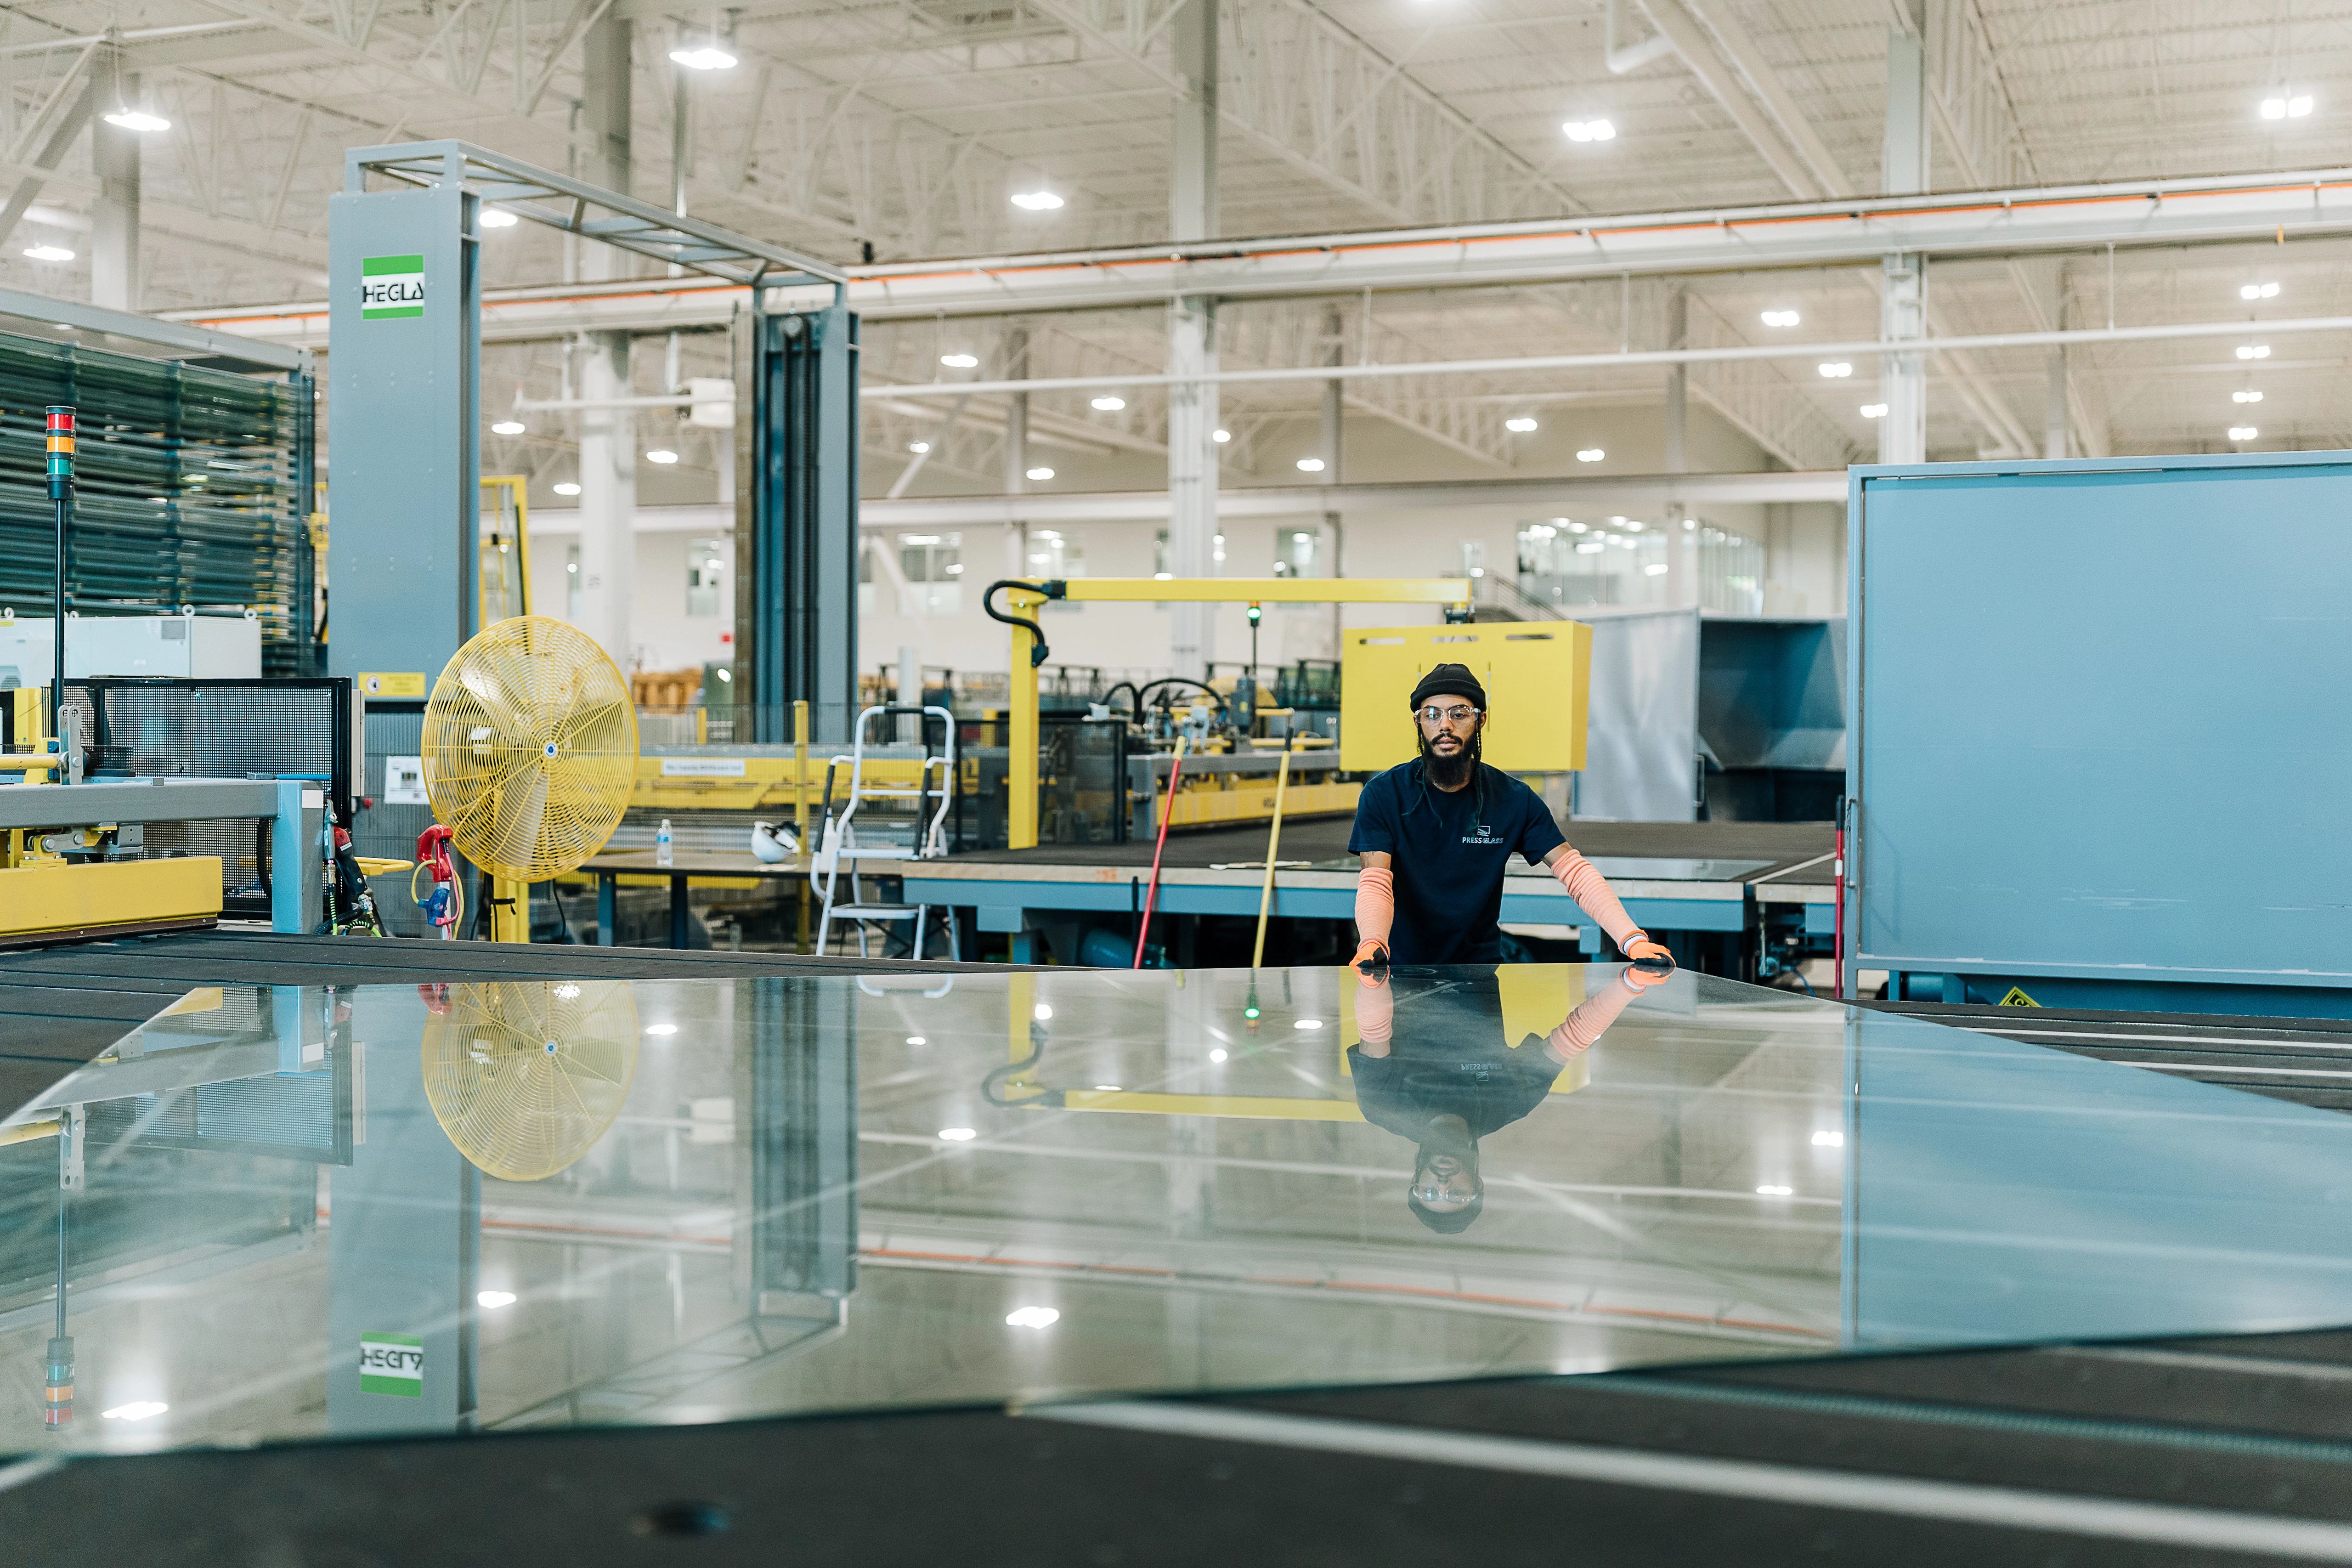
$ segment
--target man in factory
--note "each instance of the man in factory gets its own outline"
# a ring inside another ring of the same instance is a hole
[[[1498,918],[1504,877],[1512,853],[1546,867],[1631,961],[1672,963],[1671,953],[1635,925],[1602,876],[1568,844],[1541,799],[1522,782],[1481,762],[1481,736],[1487,721],[1486,691],[1469,668],[1451,662],[1436,666],[1414,686],[1410,703],[1418,731],[1419,757],[1373,777],[1362,790],[1349,848],[1362,858],[1355,910],[1360,942],[1352,963],[1369,981],[1388,965],[1463,965],[1497,963],[1502,955]]]

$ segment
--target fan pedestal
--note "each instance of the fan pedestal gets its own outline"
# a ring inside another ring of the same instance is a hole
[[[489,879],[489,905],[488,913],[489,941],[529,943],[530,938],[529,906],[530,885],[522,881],[495,877]]]

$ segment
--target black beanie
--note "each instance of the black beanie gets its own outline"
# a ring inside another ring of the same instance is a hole
[[[1483,687],[1467,666],[1457,663],[1442,663],[1431,669],[1413,689],[1409,706],[1417,711],[1428,697],[1438,694],[1459,695],[1470,699],[1475,706],[1483,711],[1487,706],[1486,696]]]

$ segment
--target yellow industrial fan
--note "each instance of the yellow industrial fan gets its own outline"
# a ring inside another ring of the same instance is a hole
[[[424,1083],[433,1111],[456,1147],[487,1174],[509,1181],[538,1181],[562,1171],[581,1158],[612,1125],[626,1100],[637,1062],[640,1024],[629,986],[613,982],[532,982],[452,985],[428,1022],[422,1047]]]
[[[496,622],[465,643],[439,675],[426,705],[422,737],[423,778],[437,820],[448,826],[455,847],[493,879],[488,908],[491,940],[529,941],[529,885],[571,872],[603,847],[622,819],[634,786],[638,751],[637,723],[629,683],[596,642],[565,622],[526,615]]]

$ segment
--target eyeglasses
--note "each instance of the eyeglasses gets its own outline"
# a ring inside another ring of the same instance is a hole
[[[1419,710],[1417,716],[1422,723],[1433,726],[1442,722],[1464,723],[1479,714],[1482,710],[1469,706],[1458,705],[1442,708],[1431,705]]]

